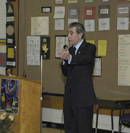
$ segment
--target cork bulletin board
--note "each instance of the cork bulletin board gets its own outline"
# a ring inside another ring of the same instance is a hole
[[[60,94],[64,94],[64,87],[66,78],[62,75],[60,67],[62,60],[55,57],[55,36],[62,36],[67,35],[68,18],[69,14],[68,12],[70,7],[76,7],[79,13],[78,18],[78,22],[84,24],[84,9],[89,7],[90,9],[95,10],[95,14],[93,15],[91,19],[95,20],[95,26],[94,30],[86,32],[85,36],[85,40],[94,40],[94,44],[95,44],[97,48],[96,57],[101,57],[101,66],[102,68],[101,72],[101,76],[95,76],[91,78],[93,78],[94,86],[97,97],[104,97],[108,98],[115,97],[130,97],[130,86],[119,86],[118,83],[118,35],[126,34],[130,34],[130,30],[120,30],[122,29],[117,30],[117,16],[118,18],[117,7],[121,4],[130,4],[130,1],[127,0],[118,2],[118,0],[110,0],[107,2],[103,2],[103,0],[94,0],[91,2],[87,2],[84,0],[80,0],[76,3],[68,3],[68,0],[64,0],[62,4],[56,4],[54,0],[30,0],[24,0],[20,2],[19,13],[19,50],[18,75],[21,76],[23,75],[23,72],[25,72],[27,77],[34,80],[40,80],[41,72],[40,66],[27,66],[27,36],[31,36],[31,17],[49,17],[49,34],[44,37],[50,37],[50,58],[46,60],[43,60],[43,74],[42,72],[43,78],[43,92],[46,92]],[[64,30],[55,30],[55,18],[54,20],[55,7],[59,7],[61,6],[65,7],[64,26]],[[107,42],[105,46],[106,53],[99,56],[99,41],[101,41],[104,40]],[[99,24],[100,21],[104,21],[103,18],[106,18],[109,24],[106,28],[106,30],[102,30]],[[98,14],[102,7],[109,9],[109,14],[105,15]],[[40,9],[45,9],[44,14]],[[128,25],[129,28],[129,22]]]

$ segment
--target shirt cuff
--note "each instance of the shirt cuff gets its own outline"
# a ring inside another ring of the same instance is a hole
[[[68,60],[68,64],[71,64],[72,56],[71,54],[70,56],[70,60]]]
[[[70,56],[70,60],[68,60],[68,64],[71,64],[72,56],[71,54]],[[65,65],[65,60],[63,60],[62,63],[62,65]]]
[[[65,61],[63,59],[62,64],[63,65],[65,65]]]

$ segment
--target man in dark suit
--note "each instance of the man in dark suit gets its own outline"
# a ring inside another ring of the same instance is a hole
[[[96,46],[92,44],[86,42],[83,38],[85,34],[85,29],[83,25],[79,23],[75,22],[68,25],[68,36],[69,44],[73,46],[68,49],[67,47],[61,51],[59,53],[59,57],[63,59],[62,66],[61,64],[62,72],[66,77],[67,75],[67,79],[65,87],[64,102],[63,106],[64,116],[65,133],[92,133],[92,129],[93,109],[93,105],[97,103],[97,102],[93,86],[92,77],[94,65],[96,49]],[[76,49],[73,54],[73,48],[77,48]]]

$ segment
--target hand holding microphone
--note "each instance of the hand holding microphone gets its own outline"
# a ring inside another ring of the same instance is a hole
[[[68,49],[68,46],[66,44],[65,46],[64,44],[63,49],[67,49],[66,48]]]
[[[63,48],[63,50],[62,50],[58,53],[59,57],[65,60],[69,60],[70,58],[70,54],[68,50],[68,46],[66,45],[64,45]]]

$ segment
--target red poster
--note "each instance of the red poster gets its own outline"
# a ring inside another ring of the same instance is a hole
[[[95,7],[85,7],[84,10],[84,19],[95,19]]]

